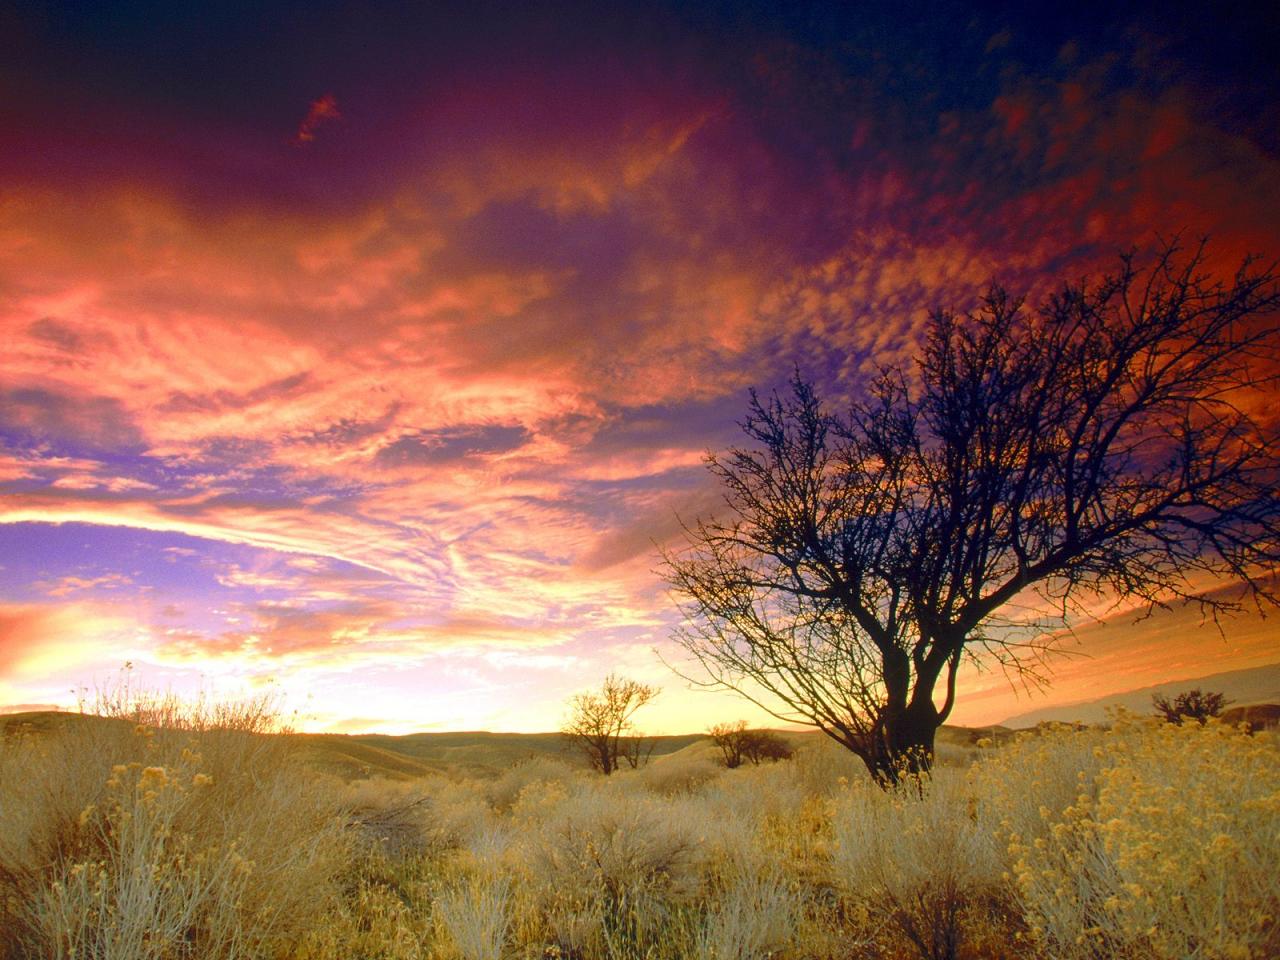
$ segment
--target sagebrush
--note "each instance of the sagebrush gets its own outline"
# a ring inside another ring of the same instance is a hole
[[[1274,735],[1251,736],[1216,722],[1178,726],[1126,716],[1104,729],[1051,728],[953,756],[928,775],[887,791],[869,782],[845,752],[814,743],[781,764],[725,770],[709,746],[606,777],[561,763],[537,760],[488,779],[336,782],[301,766],[261,706],[218,712],[168,702],[36,736],[9,737],[0,758],[0,955],[9,960],[40,958],[386,958],[575,958],[932,958],[1258,958],[1280,955],[1280,756]]]

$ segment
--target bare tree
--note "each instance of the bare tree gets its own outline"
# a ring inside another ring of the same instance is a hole
[[[725,492],[726,511],[686,526],[687,543],[664,555],[666,575],[686,615],[678,635],[705,686],[736,690],[783,719],[811,724],[856,753],[882,783],[929,766],[937,730],[955,706],[957,672],[964,658],[1003,666],[1012,678],[1034,676],[1053,629],[1069,623],[1091,601],[1137,600],[1144,608],[1191,600],[1213,617],[1246,601],[1276,603],[1274,569],[1280,558],[1280,459],[1274,412],[1259,407],[1260,387],[1275,385],[1280,364],[1279,292],[1275,272],[1248,259],[1229,282],[1214,281],[1206,272],[1203,245],[1188,254],[1171,243],[1145,268],[1129,253],[1114,274],[1065,285],[1035,310],[994,286],[971,313],[934,312],[917,366],[886,367],[842,415],[830,412],[798,372],[788,396],[752,397],[743,429],[752,444],[708,459]],[[1206,591],[1226,579],[1242,585],[1236,594]]]
[[[637,769],[647,764],[651,758],[657,742],[654,738],[635,734],[622,739],[620,744],[619,755],[627,764],[630,769]]]
[[[1152,695],[1152,705],[1167,722],[1181,725],[1185,719],[1192,719],[1203,725],[1212,717],[1218,717],[1229,702],[1222,693],[1212,692],[1202,692],[1198,687],[1176,695],[1172,700],[1158,693]]]
[[[746,721],[741,720],[734,722],[725,722],[712,725],[707,732],[720,752],[723,765],[730,770],[741,766],[745,758],[744,750],[748,733]]]
[[[576,694],[570,702],[571,714],[561,732],[573,740],[583,752],[592,768],[607,775],[618,769],[621,760],[627,762],[634,768],[646,761],[652,752],[652,742],[646,749],[642,739],[635,731],[632,721],[633,714],[657,696],[657,688],[609,674],[599,692]]]

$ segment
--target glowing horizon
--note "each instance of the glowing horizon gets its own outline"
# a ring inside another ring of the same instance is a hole
[[[909,359],[929,308],[970,305],[991,279],[1039,296],[1057,282],[1112,265],[1117,251],[1179,233],[1212,236],[1213,267],[1230,269],[1248,252],[1280,257],[1280,128],[1266,31],[1246,19],[1057,21],[944,3],[929,22],[904,23],[885,11],[795,13],[762,9],[583,6],[457,15],[390,4],[381,10],[280,3],[224,19],[138,2],[112,10],[13,14],[0,45],[0,78],[10,92],[0,144],[0,544],[0,705],[71,705],[75,689],[108,682],[127,660],[144,686],[229,694],[275,688],[306,729],[555,729],[566,698],[615,670],[667,689],[642,720],[654,732],[689,732],[721,719],[765,717],[741,700],[687,690],[664,664],[676,615],[655,572],[655,548],[717,502],[702,456],[735,442],[749,387],[775,388],[798,366],[838,397],[883,363]],[[1182,628],[1121,641],[1083,630],[1094,667],[1070,663],[1040,705],[1280,660],[1272,634],[1256,617],[1228,623],[1225,643]],[[990,723],[1030,706],[990,677],[967,677],[954,722]]]

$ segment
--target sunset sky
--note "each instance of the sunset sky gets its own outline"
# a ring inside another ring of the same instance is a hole
[[[929,307],[968,306],[992,278],[1034,295],[1174,233],[1212,236],[1212,264],[1231,267],[1248,252],[1280,257],[1280,31],[1277,18],[1207,11],[1202,4],[1086,4],[1047,20],[1012,5],[929,4],[922,19],[900,4],[631,4],[225,3],[203,13],[184,3],[17,3],[0,14],[0,707],[73,706],[77,689],[109,685],[129,661],[135,686],[231,696],[269,689],[314,730],[555,729],[566,698],[615,670],[666,687],[642,724],[675,733],[754,713],[730,698],[691,691],[665,666],[675,614],[658,575],[656,547],[718,501],[702,457],[735,442],[749,387],[778,387],[796,367],[835,393],[851,394],[880,363],[910,360]],[[985,723],[1044,704],[1280,660],[1275,618],[1227,623],[1227,637],[1178,617],[1084,631],[1053,692],[1030,699],[999,675],[966,678],[955,722]]]

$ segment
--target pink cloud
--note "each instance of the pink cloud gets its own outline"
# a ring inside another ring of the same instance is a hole
[[[44,590],[45,594],[50,597],[61,598],[75,593],[92,591],[102,589],[116,589],[127,586],[133,583],[132,579],[122,574],[111,573],[93,577],[68,576],[60,578]]]
[[[0,705],[0,715],[33,712],[61,711],[67,708],[63,705],[48,703],[13,703]]]

